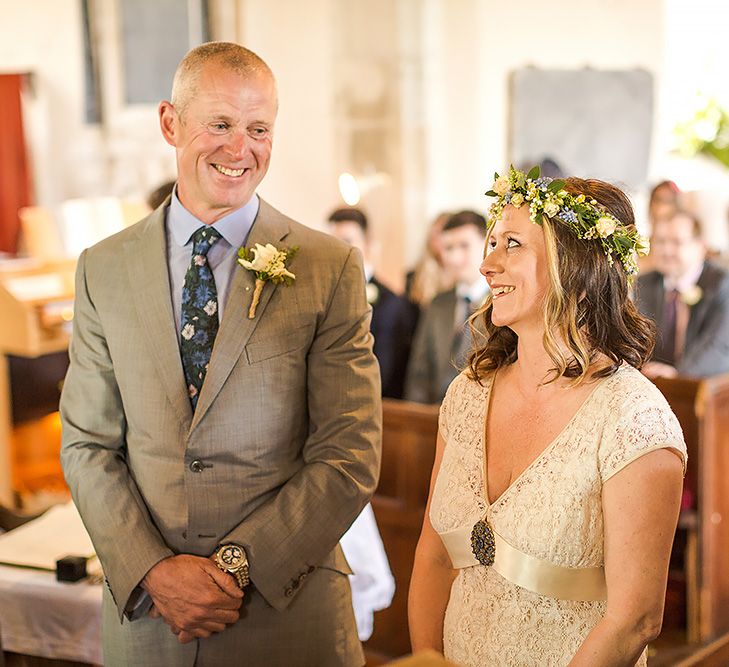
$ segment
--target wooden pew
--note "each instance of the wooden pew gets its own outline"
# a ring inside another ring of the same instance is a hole
[[[438,406],[386,399],[383,402],[383,450],[381,478],[372,504],[396,584],[396,591],[391,607],[376,613],[373,636],[365,645],[369,665],[378,664],[378,660],[402,656],[411,653],[407,620],[407,597],[415,550],[421,527],[428,496],[430,476],[434,460],[438,425]]]
[[[695,496],[692,509],[683,510],[679,522],[679,532],[685,532],[686,623],[688,642],[705,642],[729,631],[729,569],[725,567],[729,545],[729,374],[703,380],[680,378],[656,380],[656,384],[662,392],[681,423],[688,450],[689,459],[685,486]]]

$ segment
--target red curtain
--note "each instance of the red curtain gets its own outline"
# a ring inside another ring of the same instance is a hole
[[[31,204],[29,171],[24,137],[21,104],[21,92],[24,74],[0,74],[0,252],[15,254],[17,250],[20,224],[18,214],[20,208]]]

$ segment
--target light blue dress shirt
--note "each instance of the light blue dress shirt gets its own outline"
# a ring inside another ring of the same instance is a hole
[[[240,247],[245,245],[261,204],[255,194],[247,204],[221,218],[211,225],[220,233],[222,238],[208,252],[208,262],[213,271],[218,295],[218,318],[222,321],[230,284],[235,270],[243,270],[237,263],[237,252]],[[178,335],[181,330],[181,302],[185,276],[190,264],[193,244],[191,237],[196,230],[205,225],[184,207],[177,196],[175,186],[167,212],[166,219],[167,260],[174,317]]]

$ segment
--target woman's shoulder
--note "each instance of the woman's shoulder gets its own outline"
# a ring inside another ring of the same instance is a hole
[[[682,438],[682,433],[680,425],[668,402],[657,386],[637,369],[625,363],[606,382],[606,390],[607,396],[604,403],[609,409],[609,417],[613,424],[622,424],[626,426],[652,423],[656,428],[667,433],[672,433]]]
[[[469,369],[465,369],[453,380],[448,388],[444,399],[444,403],[453,401],[473,398],[482,399],[487,393],[490,387],[493,376],[493,372],[486,373],[478,379],[474,378]]]
[[[667,447],[676,451],[685,468],[686,460],[686,448],[680,423],[660,390],[638,370],[624,363],[605,383],[606,395],[603,403],[608,411],[604,434],[600,447],[601,467],[603,482],[637,457],[656,449]]]
[[[671,408],[661,392],[643,373],[629,364],[623,363],[613,375],[606,379],[606,383],[609,396],[609,404],[618,415],[625,413],[626,409],[643,408],[659,408],[670,412]]]

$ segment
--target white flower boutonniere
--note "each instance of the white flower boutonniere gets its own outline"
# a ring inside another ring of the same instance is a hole
[[[366,283],[366,296],[368,304],[373,305],[378,301],[380,292],[378,287],[374,284],[370,282]]]
[[[251,249],[241,247],[238,251],[238,263],[244,268],[254,272],[256,279],[254,293],[248,313],[249,320],[255,318],[256,310],[264,286],[266,282],[277,284],[291,285],[297,277],[287,269],[286,264],[298,251],[298,247],[283,249],[279,249],[269,243],[264,246],[257,244]]]
[[[699,303],[703,296],[703,290],[697,285],[695,285],[680,293],[680,298],[682,302],[691,307]]]

